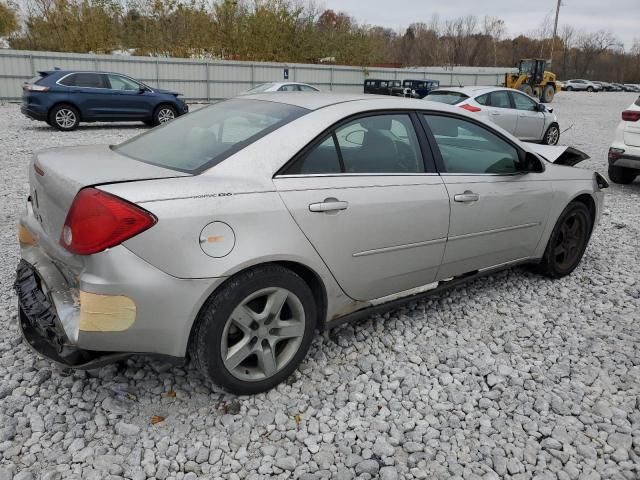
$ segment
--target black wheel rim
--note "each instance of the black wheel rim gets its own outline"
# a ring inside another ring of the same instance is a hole
[[[558,267],[562,269],[567,269],[572,267],[579,259],[582,253],[587,232],[587,219],[579,212],[573,212],[566,217],[560,227],[555,243],[553,253],[555,261]]]

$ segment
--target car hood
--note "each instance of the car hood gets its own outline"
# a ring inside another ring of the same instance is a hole
[[[552,163],[561,165],[574,166],[586,159],[590,158],[588,154],[573,147],[569,146],[557,146],[537,144],[528,144],[529,148],[542,157]]]

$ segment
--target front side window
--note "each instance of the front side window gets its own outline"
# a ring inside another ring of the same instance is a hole
[[[308,110],[300,107],[274,102],[236,98],[220,102],[169,122],[113,147],[116,152],[144,162],[175,170],[196,174],[214,166],[267,134],[305,114]]]
[[[129,91],[139,91],[141,85],[134,81],[122,76],[118,75],[109,74],[107,77],[110,84],[110,88],[114,90]]]
[[[445,168],[448,173],[474,174],[512,174],[523,170],[518,151],[515,147],[487,129],[476,124],[460,118],[425,114],[424,117],[434,136],[443,160]]]
[[[512,97],[514,101],[515,107],[516,109],[520,110],[533,111],[537,111],[538,105],[535,101],[523,94],[512,92]]]

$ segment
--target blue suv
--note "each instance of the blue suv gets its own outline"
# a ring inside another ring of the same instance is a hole
[[[40,76],[27,81],[23,86],[23,91],[21,112],[32,119],[46,122],[59,130],[66,131],[74,130],[80,122],[111,121],[141,121],[149,125],[158,125],[188,112],[188,106],[183,100],[178,98],[178,93],[152,88],[125,75],[105,72],[51,70],[38,72]]]

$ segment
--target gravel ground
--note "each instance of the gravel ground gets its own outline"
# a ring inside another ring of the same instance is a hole
[[[16,326],[16,300],[11,287],[17,261],[16,222],[26,195],[26,165],[33,150],[56,145],[119,142],[142,130],[139,126],[89,125],[71,133],[61,133],[22,117],[16,105],[0,106],[1,216],[0,283],[0,394],[0,480],[59,479],[114,479],[279,478],[394,479],[398,478],[631,479],[640,478],[640,268],[638,264],[640,217],[640,183],[608,189],[606,212],[581,265],[571,276],[553,282],[516,268],[471,283],[464,287],[330,332],[317,339],[303,364],[290,380],[269,393],[250,397],[233,397],[216,392],[191,367],[177,368],[143,356],[96,371],[66,371],[33,355],[21,341]],[[553,102],[563,128],[576,124],[561,139],[587,151],[593,158],[582,165],[606,173],[606,152],[621,112],[637,95],[562,93]]]

